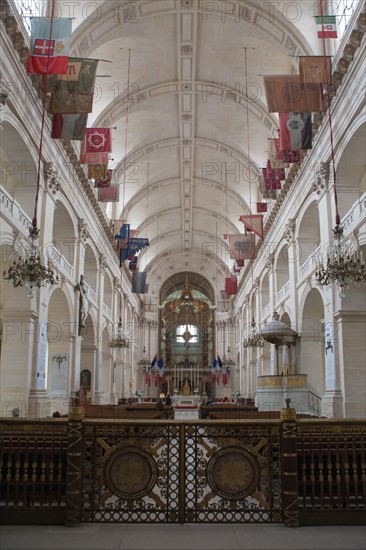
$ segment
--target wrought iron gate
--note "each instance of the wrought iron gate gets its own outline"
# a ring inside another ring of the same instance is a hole
[[[82,509],[81,522],[182,522],[282,522],[281,499],[280,452],[280,425],[264,423],[249,424],[163,423],[159,424],[93,423],[85,422],[84,427],[84,450]]]

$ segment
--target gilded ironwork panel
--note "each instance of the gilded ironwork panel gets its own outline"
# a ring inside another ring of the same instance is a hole
[[[122,423],[99,423],[86,422],[85,428],[84,474],[82,522],[176,522],[178,518],[179,468],[179,426],[172,424]]]
[[[185,427],[185,488],[186,522],[281,522],[280,448],[279,425],[258,424],[250,425],[238,422],[234,424],[189,425]]]

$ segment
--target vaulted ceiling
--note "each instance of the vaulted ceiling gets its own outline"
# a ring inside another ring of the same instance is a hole
[[[232,264],[226,249],[223,234],[244,232],[238,216],[254,209],[254,202],[261,200],[256,172],[266,161],[270,137],[277,135],[277,117],[267,111],[262,74],[287,74],[297,72],[297,56],[319,52],[311,2],[251,2],[243,1],[163,0],[99,1],[75,3],[70,14],[70,2],[59,2],[64,16],[74,16],[72,51],[74,55],[107,60],[99,63],[93,111],[87,125],[113,127],[113,150],[110,168],[115,168],[121,188],[120,201],[110,213],[111,217],[125,219],[143,237],[149,237],[150,246],[140,253],[139,268],[148,272],[149,292],[155,293],[168,276],[181,271],[198,272],[208,278],[215,289],[220,290]]]

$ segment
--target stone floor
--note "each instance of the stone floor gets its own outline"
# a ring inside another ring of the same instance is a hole
[[[71,528],[59,526],[0,526],[0,550],[204,550],[366,550],[366,527],[327,526],[290,529],[282,525],[205,524],[165,525],[131,524],[127,525],[84,524],[79,527]]]

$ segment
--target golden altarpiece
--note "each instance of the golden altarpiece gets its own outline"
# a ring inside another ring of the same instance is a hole
[[[163,286],[160,297],[158,338],[159,344],[159,357],[164,357],[165,381],[162,388],[162,392],[178,393],[185,396],[211,394],[211,380],[210,376],[212,359],[215,354],[215,317],[214,292],[211,286],[205,279],[196,274],[190,273],[181,273],[168,280]]]

